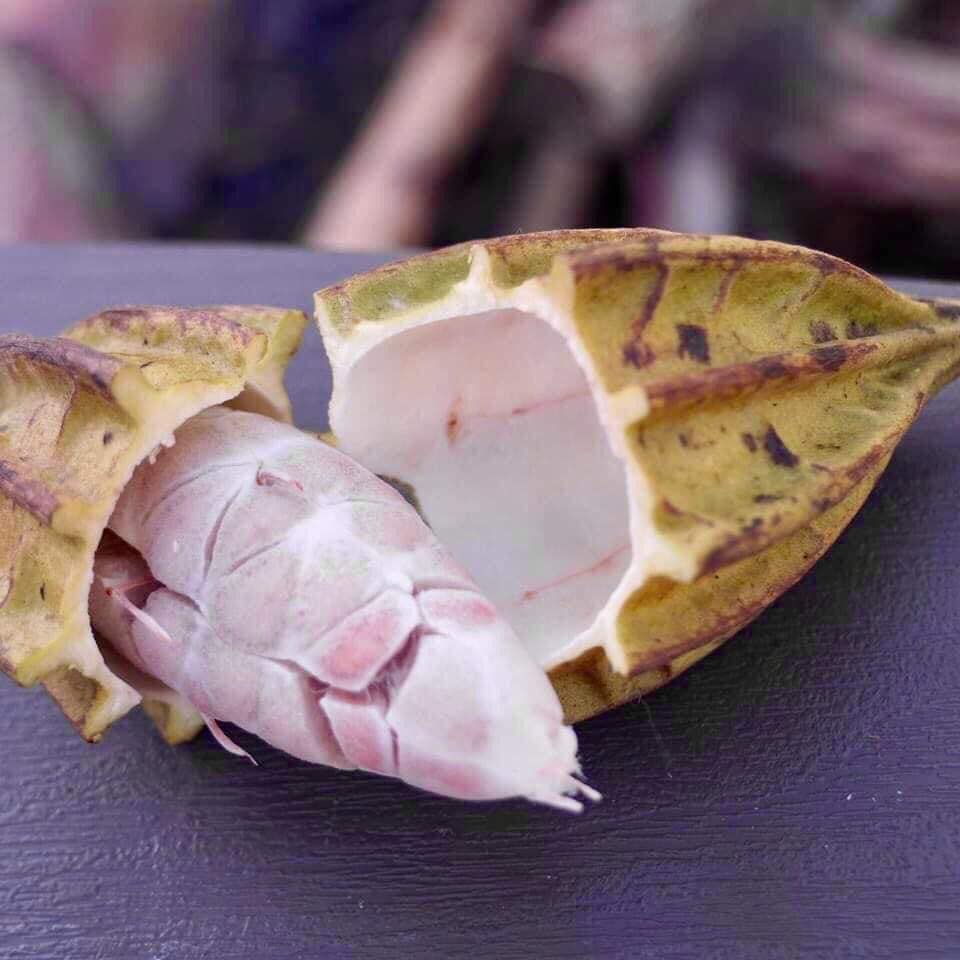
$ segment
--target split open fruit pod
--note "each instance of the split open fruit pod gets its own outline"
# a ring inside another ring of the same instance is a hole
[[[804,249],[770,242],[630,230],[576,231],[514,236],[443,249],[370,271],[318,292],[315,309],[335,378],[329,421],[340,450],[406,489],[432,528],[495,603],[552,678],[570,720],[580,719],[661,685],[728,639],[796,581],[834,541],[865,499],[901,436],[931,395],[957,374],[960,356],[960,304],[908,298],[844,261]]]
[[[136,465],[172,439],[173,431],[201,410],[223,403],[289,421],[290,406],[282,385],[284,367],[299,344],[306,318],[300,312],[256,307],[215,307],[191,310],[151,307],[106,311],[74,326],[60,339],[0,336],[0,613],[0,667],[19,684],[42,683],[85,739],[96,740],[111,723],[141,701],[168,740],[175,743],[195,735],[203,724],[195,710],[172,691],[139,675],[97,646],[87,611],[94,555],[109,518]]]
[[[403,491],[547,671],[572,722],[659,686],[730,637],[798,578],[827,549],[864,500],[899,439],[930,395],[960,369],[960,304],[906,298],[846,262],[780,244],[634,230],[569,232],[510,237],[449,248],[364,273],[317,294],[317,311],[335,379],[329,419],[340,449]],[[299,312],[257,307],[149,308],[106,311],[70,329],[63,338],[0,337],[0,664],[19,684],[43,683],[84,737],[93,739],[140,700],[172,743],[192,737],[203,721],[192,706],[97,645],[87,614],[94,556],[109,517],[138,464],[171,440],[174,430],[203,409],[223,403],[288,421],[291,415],[281,378],[306,322]]]

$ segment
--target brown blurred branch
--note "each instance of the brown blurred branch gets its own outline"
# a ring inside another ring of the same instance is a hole
[[[836,28],[829,38],[826,51],[837,80],[820,110],[810,116],[807,122],[784,130],[770,143],[774,153],[789,167],[797,169],[818,183],[885,207],[907,204],[932,211],[960,209],[960,58],[900,41],[874,37],[850,28]]]
[[[519,32],[525,28],[537,0],[438,0],[403,57],[396,73],[342,165],[326,189],[305,234],[306,243],[329,248],[365,248],[411,245],[424,242],[428,237],[437,190],[477,133],[502,87],[501,68]]]

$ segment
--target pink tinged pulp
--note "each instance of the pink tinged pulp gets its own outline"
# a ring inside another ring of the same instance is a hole
[[[295,429],[253,414],[213,407],[180,427],[174,446],[138,468],[116,508],[109,527],[117,535],[98,551],[90,607],[94,627],[129,663],[178,692],[203,715],[215,738],[230,752],[248,755],[225,735],[216,721],[229,720],[303,760],[391,775],[433,792],[480,801],[517,795],[565,809],[582,809],[576,793],[595,800],[599,795],[577,779],[576,741],[548,679],[503,619],[412,508],[394,489],[336,450]]]

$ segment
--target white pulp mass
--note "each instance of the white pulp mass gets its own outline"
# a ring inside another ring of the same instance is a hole
[[[611,448],[586,377],[564,337],[536,315],[515,309],[498,309],[430,321],[392,334],[350,364],[335,392],[330,418],[341,449],[378,474],[396,476],[412,484],[431,527],[515,630],[536,661],[549,670],[604,642],[608,629],[597,624],[634,558],[624,465]],[[610,606],[618,614],[619,600]]]
[[[90,608],[95,629],[134,666],[179,692],[220,732],[215,720],[231,721],[304,760],[392,775],[430,791],[466,799],[489,799],[517,795],[572,810],[581,808],[572,794],[597,795],[577,780],[576,737],[563,723],[561,706],[546,676],[507,623],[402,496],[359,464],[305,433],[260,416],[217,407],[192,418],[177,431],[174,446],[139,467],[121,497],[109,526],[123,540],[98,552]]]

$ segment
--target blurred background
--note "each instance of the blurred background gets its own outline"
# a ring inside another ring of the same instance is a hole
[[[929,0],[340,0],[0,0],[0,240],[8,242],[154,238],[301,243],[323,248],[366,249],[435,245],[491,235],[560,227],[642,225],[697,232],[730,232],[802,243],[842,256],[876,272],[960,278],[960,1]]]

